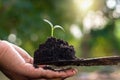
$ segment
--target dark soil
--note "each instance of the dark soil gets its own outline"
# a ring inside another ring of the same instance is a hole
[[[75,60],[76,59],[75,55],[75,51],[72,45],[69,45],[68,42],[64,41],[60,39],[56,39],[56,38],[51,37],[47,39],[45,43],[39,45],[39,47],[34,53],[34,64],[41,64],[43,62],[53,62],[60,61],[71,60]]]
[[[38,65],[51,65],[60,67],[61,66],[69,66],[67,65],[71,66],[69,65],[80,66],[101,66],[114,65],[118,65],[120,62],[120,56],[111,56],[96,58],[89,58],[83,59],[85,58],[80,58],[80,59],[75,56],[75,51],[73,47],[74,46],[69,45],[67,42],[60,39],[56,39],[56,38],[51,37],[47,39],[45,43],[39,45],[39,47],[34,53],[34,67],[36,67],[37,69]],[[48,69],[54,70],[54,68],[48,66],[43,68]]]

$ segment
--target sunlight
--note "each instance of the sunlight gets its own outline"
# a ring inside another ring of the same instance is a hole
[[[117,4],[114,11],[113,12],[112,16],[115,18],[119,18],[120,16],[120,4]]]
[[[118,4],[117,6],[116,4],[116,9],[115,9],[117,13],[120,13],[120,4]]]
[[[105,24],[106,24],[106,20],[108,20],[102,15],[104,14],[100,11],[95,12],[91,11],[92,12],[89,12],[86,16],[83,21],[83,27],[84,25],[83,29],[85,33],[89,33],[91,29],[103,29]]]
[[[116,0],[107,0],[106,3],[107,7],[111,9],[113,9],[116,5],[117,4]]]
[[[72,24],[70,28],[70,31],[74,37],[78,39],[82,37],[82,33],[79,27],[80,26],[78,26],[74,24]]]
[[[84,11],[89,9],[93,3],[93,0],[74,0],[74,3],[79,10],[84,10]]]
[[[84,32],[89,32],[89,31],[92,27],[93,23],[91,19],[93,16],[90,14],[92,13],[89,14],[85,17],[83,21],[83,25],[84,27],[83,28]],[[94,14],[93,12],[92,14]]]
[[[81,2],[81,7],[83,11],[83,9],[87,10],[92,4],[92,0],[84,0]]]

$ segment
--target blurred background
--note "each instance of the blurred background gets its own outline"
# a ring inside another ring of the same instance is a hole
[[[49,36],[50,38],[50,30],[51,30],[49,25],[43,21],[43,19],[47,19],[53,23],[53,26],[57,24],[62,26],[65,30],[65,32],[61,31],[60,29],[56,29],[54,33],[54,37],[62,39],[69,42],[70,45],[73,45],[76,51],[76,56],[80,58],[90,58],[97,57],[112,56],[119,55],[120,53],[120,0],[0,0],[0,39],[9,41],[21,47],[27,51],[32,57],[33,55],[35,50],[38,48],[39,44],[43,43]],[[94,67],[92,66],[90,67],[80,67],[78,68],[79,72],[76,76],[70,78],[67,80],[119,80],[120,78],[120,73],[119,66],[102,66],[98,67],[98,66]],[[2,74],[0,74],[0,77],[4,79],[1,80],[9,80]]]

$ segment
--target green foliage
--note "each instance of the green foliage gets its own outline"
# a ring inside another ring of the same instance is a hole
[[[75,4],[74,6],[74,4],[73,0],[11,0],[0,0],[0,39],[10,40],[8,39],[12,33],[16,36],[15,42],[12,42],[20,46],[26,50],[32,55],[33,55],[34,51],[38,46],[39,44],[44,42],[50,34],[49,34],[51,30],[51,36],[55,35],[57,39],[58,38],[61,38],[67,41],[75,47],[76,53],[80,57],[93,57],[99,56],[112,55],[116,54],[119,55],[120,51],[120,36],[119,38],[120,33],[119,29],[120,19],[118,18],[113,18],[112,16],[112,12],[114,12],[115,8],[111,9],[106,8],[106,4],[103,4],[108,0],[102,0],[98,1],[92,0],[94,1],[92,9],[93,12],[97,12],[99,14],[103,13],[102,14],[102,16],[106,18],[107,20],[106,24],[103,29],[99,29],[93,30],[92,28],[90,32],[84,33],[84,29],[83,20],[84,22],[86,15],[91,11],[82,11],[81,9],[77,9]],[[82,34],[82,38],[77,39],[72,35],[70,31],[73,24],[78,25],[78,26],[81,30]],[[45,27],[49,26],[43,22],[43,19],[47,19],[51,21],[52,22],[46,21],[51,27],[51,29]],[[56,27],[57,28],[63,29],[61,26],[62,26],[64,26],[64,29],[66,31],[65,35],[62,31],[57,31]],[[60,27],[59,25],[52,25],[52,23],[58,24],[62,24],[61,25]],[[56,29],[56,31],[53,30]]]

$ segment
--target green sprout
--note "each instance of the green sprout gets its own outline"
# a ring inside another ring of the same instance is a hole
[[[53,25],[49,20],[45,19],[43,20],[48,23],[51,27],[51,37],[53,37],[54,31],[54,29],[59,28],[64,31],[63,27],[62,27],[59,25],[57,25],[53,26]]]

